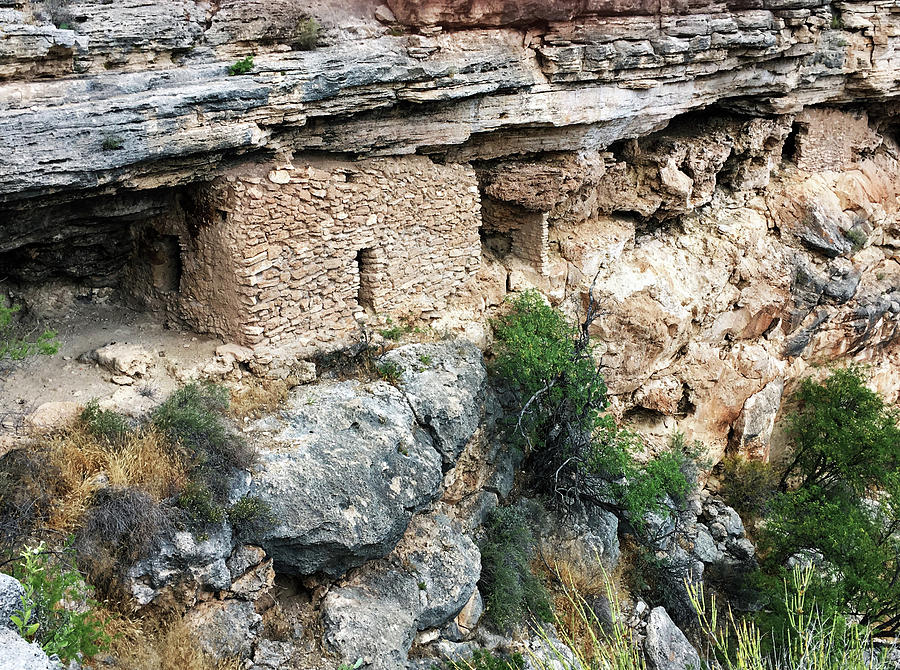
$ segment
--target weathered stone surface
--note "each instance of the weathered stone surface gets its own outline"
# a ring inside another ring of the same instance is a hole
[[[193,581],[197,587],[209,590],[224,590],[231,585],[232,578],[225,561],[232,552],[232,534],[229,524],[222,524],[208,531],[204,537],[199,537],[188,531],[177,531],[166,537],[158,538],[159,545],[151,556],[132,565],[127,572],[131,595],[139,606],[147,605],[159,596],[164,588],[187,578]]]
[[[125,343],[113,343],[93,351],[92,356],[99,365],[118,375],[124,375],[128,377],[145,377],[152,368],[154,361],[153,355],[142,346]]]
[[[262,617],[256,612],[252,603],[238,600],[226,600],[203,603],[190,610],[185,617],[185,624],[192,632],[201,650],[215,659],[223,660],[232,658],[247,659],[252,655],[253,646]]]
[[[479,425],[484,399],[487,373],[480,350],[473,344],[464,340],[446,343],[407,345],[389,352],[381,359],[385,363],[397,365],[402,370],[398,386],[405,394],[420,424],[429,428],[434,440],[434,446],[442,455],[445,467],[454,464]]]
[[[577,510],[569,516],[563,516],[553,512],[549,515],[538,539],[541,547],[542,554],[546,556],[554,556],[580,566],[586,574],[599,573],[603,570],[611,572],[616,568],[620,555],[620,549],[618,535],[618,520],[616,516],[597,507],[588,507]]]
[[[703,668],[699,655],[686,638],[680,629],[674,624],[664,608],[658,607],[652,610],[647,624],[646,635],[644,642],[644,650],[649,666],[654,670],[687,670]]]
[[[651,131],[678,114],[723,100],[754,96],[743,106],[778,113],[825,101],[848,101],[857,96],[886,99],[896,95],[893,54],[897,17],[888,6],[848,3],[841,8],[844,29],[828,29],[832,11],[821,2],[799,21],[784,17],[784,3],[766,2],[756,9],[710,5],[653,7],[630,3],[481,3],[396,1],[391,8],[401,22],[493,29],[440,32],[434,35],[391,35],[375,19],[376,2],[301,7],[285,2],[248,5],[225,3],[207,17],[184,0],[148,4],[82,1],[69,30],[58,30],[49,22],[12,11],[2,20],[9,48],[0,55],[0,75],[14,78],[0,87],[0,99],[7,107],[0,119],[0,138],[15,142],[16,152],[5,152],[0,191],[8,199],[50,188],[81,189],[116,183],[143,186],[197,179],[216,170],[217,158],[265,148],[392,153],[460,146],[463,152],[521,154],[523,148],[567,149],[594,148]],[[295,51],[298,27],[305,13],[317,14],[328,23],[315,51]],[[254,68],[247,76],[227,76],[235,57],[234,43],[256,52]],[[540,24],[524,41],[521,33],[501,26]],[[847,146],[868,148],[870,144],[854,135]],[[36,73],[70,78],[21,80]]]
[[[73,401],[57,401],[44,403],[37,407],[26,419],[27,424],[36,431],[49,431],[64,428],[72,423],[78,416],[82,410],[82,406],[78,403]]]
[[[472,601],[480,574],[480,553],[470,538],[463,533],[457,524],[439,513],[415,516],[401,542],[387,559],[368,563],[350,573],[345,581],[327,594],[322,607],[326,641],[350,664],[360,657],[374,669],[402,668],[417,631],[439,627],[452,620]],[[472,611],[463,621],[470,623],[480,615]]]
[[[336,650],[342,660],[352,665],[360,657],[372,670],[393,670],[404,665],[416,631],[415,621],[420,601],[419,587],[413,576],[396,571],[387,561],[374,561],[357,570],[345,585],[329,592],[324,601],[322,607],[326,643]]]
[[[22,606],[22,598],[25,594],[24,587],[14,578],[4,573],[0,573],[0,627],[14,628],[9,618],[18,611]]]
[[[0,670],[62,670],[61,664],[50,660],[47,655],[37,643],[29,643],[19,636],[12,630],[0,625],[0,648],[3,652],[0,656]]]
[[[403,393],[383,381],[366,385],[353,381],[299,389],[290,396],[274,446],[263,453],[250,490],[269,504],[276,522],[256,539],[282,570],[306,575],[320,571],[336,576],[365,561],[386,555],[401,538],[413,513],[426,505],[439,494],[441,480],[440,457],[426,431],[419,427]]]

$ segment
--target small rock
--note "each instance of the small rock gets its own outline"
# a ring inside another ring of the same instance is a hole
[[[230,358],[238,362],[244,363],[250,360],[254,353],[252,349],[233,343],[227,343],[217,347],[215,351],[217,357],[224,359]]]
[[[396,23],[396,17],[387,5],[381,5],[375,9],[375,18],[380,22],[386,24],[392,24]]]
[[[125,375],[116,375],[111,378],[112,382],[118,385],[123,386],[128,386],[134,384],[134,379]]]
[[[226,600],[203,603],[188,612],[184,619],[185,623],[193,632],[202,651],[218,660],[229,658],[249,659],[252,653],[253,646],[262,617],[256,612],[252,603],[238,600]]]
[[[281,185],[288,184],[290,181],[290,173],[285,170],[273,170],[268,173],[268,179],[273,183]]]
[[[27,425],[33,429],[39,431],[53,430],[62,428],[73,422],[79,415],[82,409],[79,403],[72,401],[60,401],[56,402],[47,402],[42,404],[26,418]]]
[[[146,376],[154,361],[153,356],[141,346],[124,343],[112,343],[94,351],[92,356],[99,365],[118,375],[125,375],[131,377],[142,377]]]

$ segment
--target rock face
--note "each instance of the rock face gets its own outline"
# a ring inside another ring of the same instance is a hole
[[[202,604],[191,610],[185,619],[185,623],[195,636],[202,651],[216,659],[246,659],[251,656],[257,629],[262,619],[256,612],[252,603],[235,600],[227,600]]]
[[[254,476],[251,491],[269,504],[277,523],[257,539],[282,570],[308,575],[320,571],[336,576],[365,561],[386,555],[402,536],[413,513],[422,508],[438,495],[441,481],[440,459],[427,432],[419,427],[404,395],[391,385],[380,381],[365,386],[353,381],[296,390],[284,415],[285,424],[277,438],[284,446],[262,454],[260,471]]]
[[[703,667],[698,653],[688,641],[682,632],[670,619],[664,608],[658,607],[652,610],[647,624],[646,635],[644,642],[644,650],[649,666],[654,670],[699,670]]]
[[[0,656],[0,670],[61,670],[62,666],[57,662],[51,661],[37,643],[29,643],[11,630],[0,626],[0,648],[3,652]]]
[[[14,578],[4,573],[0,573],[0,627],[6,627],[12,629],[13,627],[10,617],[18,611],[22,606],[22,598],[25,593],[24,587]]]
[[[327,594],[322,606],[326,642],[349,664],[362,657],[367,668],[386,670],[405,666],[407,655],[417,631],[441,626],[455,618],[467,605],[476,592],[476,584],[480,576],[480,554],[473,541],[444,515],[416,516],[393,553],[384,560],[370,563],[350,573],[344,582]],[[472,622],[471,611],[463,620]]]
[[[481,421],[481,410],[484,400],[487,375],[481,352],[472,343],[460,340],[457,346],[452,348],[442,344],[418,344],[405,346],[387,353],[382,359],[384,363],[396,365],[401,371],[398,386],[406,395],[419,423],[427,427],[433,438],[435,448],[441,453],[445,467],[454,464]]]

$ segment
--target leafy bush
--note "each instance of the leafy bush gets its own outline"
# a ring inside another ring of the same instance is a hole
[[[525,515],[516,507],[499,507],[492,511],[485,526],[485,537],[481,545],[482,574],[479,585],[485,598],[485,616],[499,631],[507,631],[530,615],[548,621],[551,613],[548,596],[541,581],[532,572],[529,565],[534,542]]]
[[[21,308],[17,305],[10,307],[4,303],[0,305],[0,362],[6,359],[18,361],[34,355],[52,355],[58,353],[59,345],[56,330],[44,330],[36,334],[32,332],[24,332],[21,326],[14,321],[14,316]]]
[[[798,408],[789,415],[789,431],[794,447],[782,470],[779,495],[773,500],[762,538],[765,551],[767,581],[774,600],[789,559],[815,563],[819,568],[809,581],[809,594],[826,615],[838,614],[858,616],[863,624],[872,626],[878,634],[893,635],[900,630],[900,538],[895,531],[900,525],[900,431],[897,411],[887,406],[879,395],[866,388],[863,370],[854,367],[834,372],[822,383],[805,380],[794,398]]]
[[[596,313],[596,307],[590,307],[584,321],[577,327],[570,325],[561,313],[545,304],[538,293],[529,290],[513,300],[510,311],[494,324],[497,342],[494,369],[518,396],[519,406],[513,436],[525,450],[527,471],[532,487],[565,505],[579,499],[628,515],[634,526],[641,527],[646,513],[659,509],[665,496],[679,498],[689,488],[683,472],[687,457],[685,452],[675,449],[641,467],[632,456],[642,445],[638,435],[617,427],[614,418],[603,413],[607,406],[606,386],[594,360],[588,329]]]
[[[84,426],[94,437],[104,440],[108,443],[113,444],[118,443],[126,437],[132,428],[129,421],[122,415],[112,410],[101,409],[96,399],[91,399],[80,413],[80,420]]]
[[[229,76],[234,76],[246,74],[250,72],[254,65],[253,55],[248,55],[243,59],[239,60],[230,66],[229,65],[228,72]]]
[[[756,460],[749,460],[740,454],[723,458],[721,478],[722,483],[720,492],[726,504],[735,509],[746,524],[752,527],[760,517],[765,516],[777,491],[778,479],[772,466],[768,463]]]
[[[211,384],[198,384],[194,383],[179,389],[153,412],[152,423],[167,435],[170,440],[179,444],[184,448],[191,479],[202,488],[206,488],[221,503],[227,493],[228,477],[223,475],[233,469],[246,469],[254,462],[255,454],[242,438],[226,423],[224,415],[229,403],[228,391],[223,387]]]
[[[24,548],[11,573],[21,582],[25,590],[25,597],[22,608],[18,614],[22,622],[21,629],[28,634],[27,639],[36,640],[48,655],[56,654],[65,662],[83,657],[90,658],[108,645],[111,640],[105,629],[110,620],[99,617],[94,611],[100,606],[90,598],[90,590],[75,567],[73,553],[68,546],[57,557],[42,543],[34,547]]]

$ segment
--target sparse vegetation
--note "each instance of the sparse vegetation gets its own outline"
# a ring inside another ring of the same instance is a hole
[[[392,361],[385,361],[377,365],[378,373],[381,379],[390,383],[396,383],[401,379],[402,371],[398,364],[397,364]]]
[[[124,139],[118,136],[110,135],[105,136],[101,146],[103,151],[114,151],[122,148],[124,144]]]
[[[499,655],[485,649],[475,650],[470,658],[456,661],[447,661],[439,666],[433,666],[434,670],[525,670],[525,657],[518,653],[507,655]]]
[[[312,50],[316,48],[319,38],[319,34],[321,27],[315,18],[311,17],[298,22],[295,32],[293,43],[297,50]]]
[[[262,529],[274,523],[271,507],[263,500],[254,496],[244,495],[227,510],[227,516],[233,527],[235,533],[239,536],[244,536],[255,530]]]
[[[229,76],[234,76],[243,75],[249,73],[254,66],[253,55],[249,55],[242,59],[237,61],[228,68],[228,72]]]
[[[120,443],[130,434],[132,426],[129,421],[122,415],[112,410],[106,409],[101,409],[97,400],[92,398],[81,412],[80,420],[86,430],[94,437],[111,445]]]
[[[541,581],[530,568],[534,542],[526,516],[517,507],[497,507],[491,514],[485,525],[485,537],[481,544],[482,568],[480,585],[486,604],[485,615],[495,628],[504,632],[531,617],[541,620],[549,620],[551,613],[548,595]]]
[[[767,515],[772,500],[777,490],[778,480],[774,470],[769,463],[757,460],[750,460],[741,455],[731,455],[723,459],[721,475],[722,486],[720,492],[725,502],[737,511],[747,527],[754,527],[758,519]]]
[[[856,253],[864,247],[868,240],[867,236],[858,228],[852,228],[843,234],[852,244],[852,253]]]
[[[58,334],[55,330],[39,329],[26,330],[14,317],[21,310],[18,305],[8,306],[4,299],[0,306],[0,364],[5,360],[19,361],[34,355],[52,355],[57,353],[59,348]]]

